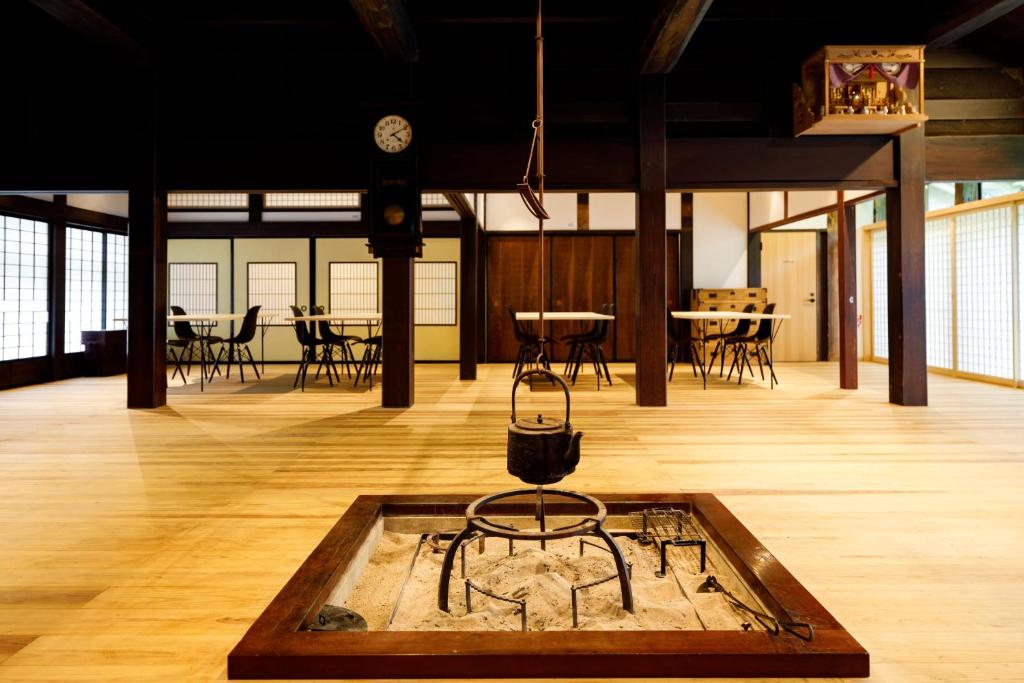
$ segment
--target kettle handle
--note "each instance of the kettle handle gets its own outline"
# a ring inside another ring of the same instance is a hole
[[[521,372],[515,379],[512,390],[512,408],[511,423],[517,422],[516,409],[516,393],[519,385],[524,378],[535,375],[542,375],[557,381],[561,386],[565,395],[566,403],[566,413],[565,422],[567,426],[570,424],[570,393],[569,388],[563,378],[547,369],[539,368],[533,369]]]

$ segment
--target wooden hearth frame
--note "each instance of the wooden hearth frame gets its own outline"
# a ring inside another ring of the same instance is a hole
[[[462,522],[465,508],[478,495],[389,495],[359,496],[270,604],[228,656],[228,678],[237,679],[592,677],[868,677],[869,654],[835,619],[729,511],[713,494],[597,494],[613,517],[646,508],[690,504],[707,534],[769,610],[778,616],[814,625],[814,638],[810,643],[784,633],[776,638],[765,632],[719,631],[397,632],[346,633],[303,630],[318,612],[380,517],[450,517]],[[491,514],[532,515],[532,500],[494,505]],[[573,514],[573,503],[550,503],[548,514]]]

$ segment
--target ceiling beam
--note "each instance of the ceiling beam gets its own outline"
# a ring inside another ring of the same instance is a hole
[[[963,3],[954,14],[928,31],[925,40],[927,48],[933,49],[946,46],[972,33],[1024,5],[1024,0],[975,0]]]
[[[351,4],[361,24],[387,58],[392,61],[401,62],[416,62],[417,54],[416,38],[412,23],[401,0],[351,0]]]
[[[641,74],[670,73],[675,66],[711,4],[713,0],[662,0],[656,15],[646,36],[641,51],[640,68]]]
[[[454,211],[463,219],[475,219],[475,212],[464,193],[460,192],[454,192],[452,193],[444,193],[444,196]]]
[[[149,64],[151,57],[150,50],[129,33],[116,24],[84,0],[30,0],[33,4],[77,34],[101,48],[139,64]]]

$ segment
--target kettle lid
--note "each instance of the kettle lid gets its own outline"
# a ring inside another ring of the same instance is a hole
[[[525,431],[533,431],[537,432],[544,431],[559,431],[565,429],[566,425],[564,421],[552,418],[545,418],[542,414],[538,414],[536,418],[530,419],[519,418],[514,422],[514,426]]]

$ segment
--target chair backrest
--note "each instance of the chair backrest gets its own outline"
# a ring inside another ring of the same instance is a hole
[[[755,339],[758,341],[768,341],[772,333],[773,319],[762,319],[759,323],[758,328],[755,334]],[[775,303],[768,303],[762,312],[769,315],[774,313],[776,305]]]
[[[520,324],[520,322],[516,317],[516,312],[512,307],[508,307],[508,312],[512,322],[514,335],[517,341],[521,343],[531,343],[531,338],[523,329]]]
[[[741,337],[749,336],[752,323],[751,319],[742,319],[738,321],[736,328],[730,334],[730,336]],[[755,305],[751,303],[744,306],[743,312],[748,313],[754,312]]]
[[[173,327],[175,334],[179,339],[188,340],[194,340],[199,338],[188,321],[173,321]],[[172,305],[170,307],[172,314],[177,316],[186,314],[185,310],[179,306]]]
[[[239,330],[234,339],[235,343],[240,343],[244,344],[252,341],[255,336],[258,322],[258,316],[261,306],[257,305],[249,308],[243,320]]]
[[[594,343],[603,343],[607,339],[612,320],[598,320],[594,332],[589,338]],[[614,315],[615,306],[611,303],[606,303],[601,308],[601,313],[605,315]]]
[[[301,345],[308,345],[309,341],[309,330],[305,322],[301,321],[295,321],[294,326],[297,339]],[[303,313],[300,308],[292,304],[290,307],[292,311],[293,317],[303,317]]]

